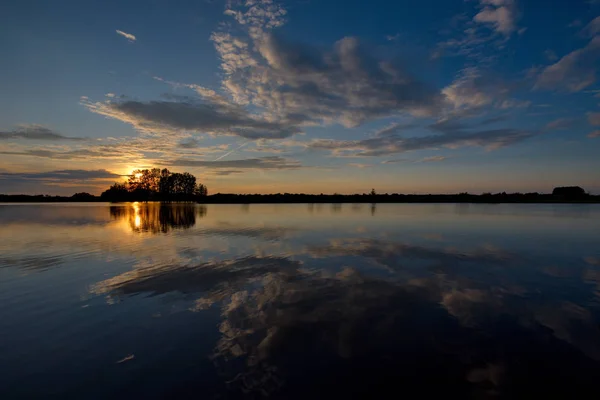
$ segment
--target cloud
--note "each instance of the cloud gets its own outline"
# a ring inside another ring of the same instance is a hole
[[[480,6],[483,8],[474,16],[473,20],[478,23],[489,25],[497,32],[507,36],[511,35],[516,30],[516,9],[514,0],[480,0]]]
[[[392,159],[390,160],[386,160],[381,163],[384,164],[388,164],[403,163],[408,162],[411,160],[405,159]]]
[[[72,181],[81,181],[101,179],[114,179],[119,178],[122,176],[103,169],[97,170],[58,170],[45,172],[29,173],[6,173],[0,172],[0,179],[8,179],[37,180],[49,180]]]
[[[274,169],[278,170],[285,169],[296,169],[301,168],[301,164],[297,161],[291,160],[276,156],[267,157],[235,160],[224,160],[212,161],[200,160],[178,159],[163,162],[164,165],[173,166],[201,167],[209,169],[223,169],[230,170],[253,169]]]
[[[360,169],[372,167],[374,165],[369,164],[359,163],[348,163],[347,165],[351,167],[360,168]]]
[[[56,194],[68,191],[69,195],[73,193],[73,188],[77,188],[78,191],[86,191],[95,192],[104,187],[109,183],[121,178],[122,176],[103,169],[98,170],[59,170],[43,172],[27,173],[12,173],[0,172],[0,186],[3,193],[47,193],[52,192]]]
[[[444,160],[448,157],[442,156],[429,156],[431,157],[426,157],[419,161],[422,162],[439,162]]]
[[[470,112],[490,106],[501,109],[523,108],[527,107],[532,103],[529,101],[524,101],[508,97],[511,91],[511,86],[503,81],[488,74],[484,74],[478,67],[467,67],[460,71],[454,81],[449,85],[442,89],[448,107],[447,111],[455,113]]]
[[[200,147],[200,142],[198,139],[194,138],[190,138],[185,140],[178,143],[177,147],[184,149],[195,149]]]
[[[508,99],[500,102],[496,104],[496,107],[500,109],[506,109],[525,108],[529,107],[532,103],[533,102],[526,100]]]
[[[210,172],[211,175],[224,176],[225,176],[244,173],[246,171],[240,170],[218,170]]]
[[[138,39],[133,34],[127,33],[120,30],[116,30],[116,33],[124,37],[130,41],[130,42],[134,42]]]
[[[544,51],[544,56],[550,61],[555,61],[559,58],[558,57],[554,51],[550,49],[548,49]]]
[[[27,125],[19,125],[16,129],[8,131],[0,131],[0,140],[15,139],[41,140],[46,141],[54,141],[69,140],[73,141],[84,140],[83,138],[73,137],[66,137],[50,129],[40,125],[32,124]]]
[[[578,92],[590,86],[596,82],[596,70],[597,66],[600,61],[600,36],[595,36],[585,47],[576,50],[566,55],[554,64],[545,67],[537,77],[535,88],[538,89],[561,90],[572,92]]]
[[[0,154],[23,156],[29,156],[54,159],[65,160],[81,159],[88,160],[95,158],[100,159],[123,159],[132,158],[139,159],[142,154],[125,146],[96,146],[94,147],[84,148],[62,151],[51,149],[41,149],[5,150],[0,150]]]
[[[487,86],[489,86],[489,82],[482,78],[480,72],[475,68],[467,68],[462,71],[454,82],[441,91],[446,96],[446,100],[456,109],[475,108],[482,107],[491,104],[494,99],[493,95]]]
[[[232,104],[210,92],[200,101],[156,101],[144,102],[131,100],[96,102],[83,101],[82,104],[92,112],[130,124],[138,130],[149,133],[197,132],[218,135],[235,135],[248,139],[271,138],[284,138],[300,132],[300,128],[292,124],[288,124],[283,121],[271,121],[261,116],[248,113],[245,109]]]
[[[334,155],[358,157],[381,156],[403,153],[416,150],[433,149],[441,147],[454,148],[473,146],[485,147],[489,150],[493,150],[519,142],[539,134],[539,132],[528,131],[513,129],[500,129],[472,131],[460,127],[444,128],[445,134],[403,138],[397,135],[353,141],[322,139],[311,141],[308,147],[312,149],[330,150]]]
[[[600,16],[598,16],[586,25],[582,31],[582,33],[591,37],[600,34]]]
[[[491,107],[502,109],[524,107],[530,103],[509,98],[509,87],[499,80],[485,75],[477,68],[466,68],[457,76],[456,80],[441,90],[421,82],[397,56],[373,52],[354,37],[343,37],[331,46],[313,46],[289,40],[274,31],[285,23],[286,11],[271,0],[251,0],[244,3],[230,2],[226,12],[238,25],[225,24],[210,36],[220,58],[223,75],[220,92],[199,85],[173,82],[160,77],[154,78],[177,88],[185,88],[195,91],[195,96],[168,96],[167,100],[145,101],[115,96],[96,103],[84,97],[80,102],[91,112],[129,124],[146,136],[169,137],[179,149],[196,149],[199,145],[196,139],[189,139],[190,132],[221,136],[236,136],[251,140],[275,139],[282,140],[304,132],[307,127],[338,124],[350,128],[378,119],[410,115],[416,118],[456,115]],[[403,138],[399,132],[418,126],[413,122],[392,124],[375,133],[375,137],[361,141],[311,142],[309,148],[326,148],[333,145],[337,150],[349,150],[361,155],[382,155],[429,148],[473,145],[494,148],[514,143],[531,136],[531,133],[510,129],[450,132],[423,137]],[[517,28],[503,17],[505,11],[497,11],[498,17],[494,20],[480,13],[506,9],[515,21],[514,2],[510,0],[481,0],[478,22],[470,21],[472,25],[490,24],[504,34]],[[174,161],[206,165],[210,161],[180,159]],[[256,150],[280,152],[282,148],[258,146]],[[227,168],[235,172],[239,168]]]
[[[282,26],[285,22],[285,16],[287,12],[282,6],[270,0],[251,0],[245,2],[242,10],[235,10],[230,3],[224,13],[227,15],[233,16],[240,25],[248,25],[251,27],[261,29],[270,29]]]
[[[559,118],[548,123],[545,128],[551,130],[562,130],[569,129],[573,127],[576,121],[574,119],[570,118]]]
[[[280,18],[273,24],[272,12],[266,11],[253,15],[264,15],[264,19],[248,19],[233,11],[226,11],[246,27],[251,24],[244,36],[234,36],[229,32],[214,32],[212,39],[220,56],[222,69],[225,74],[222,87],[237,104],[256,107],[273,118],[303,125],[323,125],[339,123],[347,127],[353,127],[374,119],[407,112],[421,115],[433,113],[442,97],[439,93],[418,81],[395,61],[374,56],[354,37],[345,37],[336,42],[331,50],[288,41],[270,31],[281,24]],[[259,8],[271,3],[252,2],[253,6]]]
[[[587,114],[589,124],[593,126],[600,126],[600,112],[591,112]],[[595,130],[587,135],[589,139],[590,138],[596,138],[600,137],[600,130]]]

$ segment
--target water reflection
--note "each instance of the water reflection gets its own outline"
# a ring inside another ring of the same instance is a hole
[[[122,205],[111,205],[109,210],[112,218],[116,220],[124,220],[128,222],[132,230],[136,232],[167,233],[172,229],[187,229],[193,227],[196,223],[196,219],[203,218],[206,214],[206,206],[187,203],[140,203],[136,202]]]
[[[549,276],[543,268],[532,268],[524,275],[510,271],[525,268],[530,261],[523,255],[488,245],[461,249],[363,237],[329,239],[325,244],[306,246],[293,255],[260,257],[254,256],[189,265],[145,265],[94,285],[93,293],[124,296],[140,293],[197,295],[192,310],[200,313],[217,307],[221,312],[220,333],[212,359],[232,394],[254,397],[271,396],[278,398],[335,397],[370,398],[392,393],[415,393],[435,396],[447,394],[479,398],[519,395],[569,395],[574,390],[594,390],[599,375],[600,345],[597,305],[581,305],[583,293],[579,291],[553,291],[558,284],[564,286],[564,277]],[[597,260],[587,256],[584,262],[593,267]],[[562,365],[570,365],[574,370],[564,371]]]
[[[589,207],[589,218],[580,218],[581,212],[545,206],[426,205],[370,205],[212,205],[176,204],[101,204],[77,208],[71,205],[10,209],[0,213],[0,304],[6,304],[0,322],[0,387],[9,387],[7,398],[38,398],[52,390],[57,398],[93,397],[98,398],[386,398],[390,397],[527,398],[596,398],[600,389],[600,208]],[[88,383],[90,393],[81,394],[82,382]],[[95,384],[98,375],[107,377]]]

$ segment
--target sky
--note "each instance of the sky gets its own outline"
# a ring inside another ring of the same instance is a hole
[[[216,0],[44,1],[19,0],[0,4],[0,193],[68,195],[83,191],[98,194],[136,169],[155,167],[194,174],[213,193],[364,193],[374,189],[379,193],[550,192],[554,186],[576,185],[600,195],[600,0],[369,0],[263,0],[229,1]]]

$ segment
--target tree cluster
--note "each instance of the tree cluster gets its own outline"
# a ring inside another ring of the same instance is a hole
[[[167,169],[152,168],[154,169],[135,170],[130,176],[127,183],[116,183],[101,194],[101,200],[107,201],[196,201],[207,196],[207,187],[201,183],[197,183],[196,177],[187,172],[179,173],[171,172]]]

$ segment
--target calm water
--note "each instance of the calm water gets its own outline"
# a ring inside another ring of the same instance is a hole
[[[475,398],[552,396],[598,398],[600,377],[600,206],[590,205],[264,205],[53,204],[47,205],[0,205],[0,399],[36,397],[52,398],[416,398],[431,394]]]

